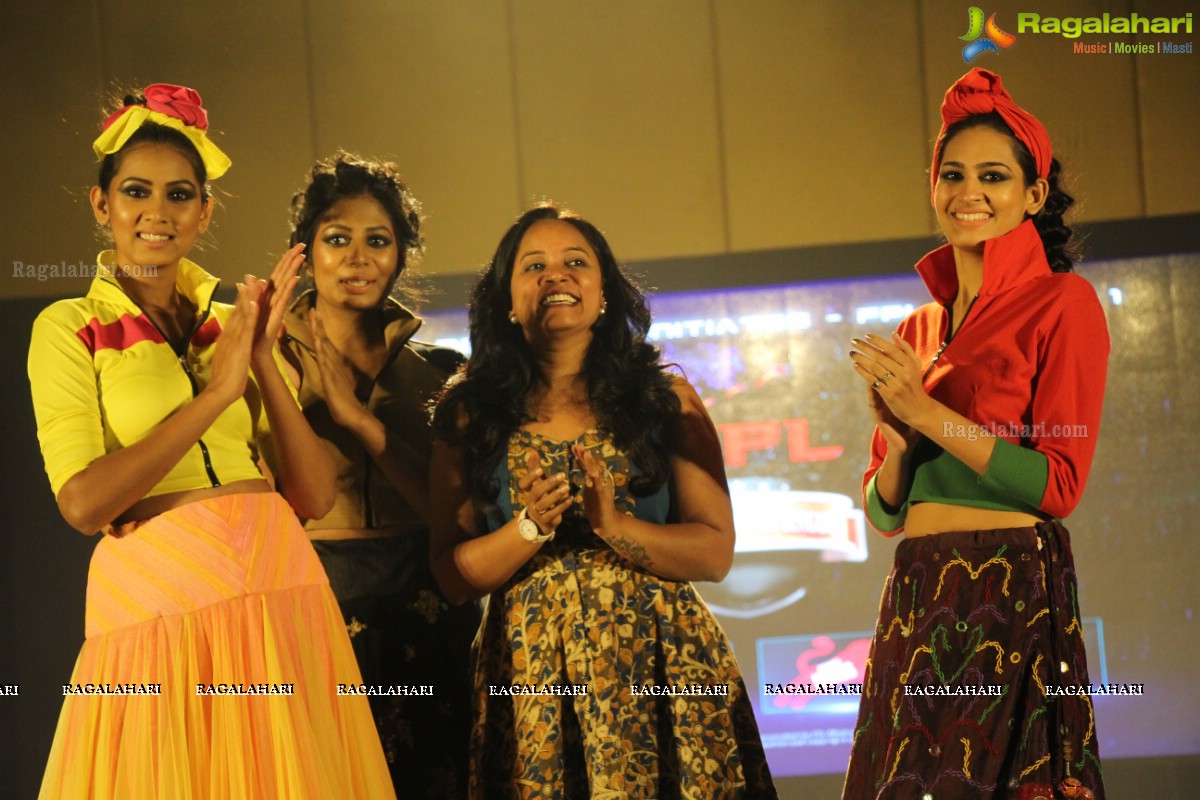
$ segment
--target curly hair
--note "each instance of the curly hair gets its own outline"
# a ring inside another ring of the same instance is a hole
[[[202,201],[206,202],[212,195],[203,160],[199,152],[189,139],[178,130],[156,123],[147,121],[140,126],[128,139],[117,152],[106,154],[100,163],[97,185],[107,194],[112,180],[119,171],[125,155],[137,145],[148,144],[160,144],[172,147],[188,160],[194,170]],[[139,94],[130,92],[113,101],[114,110],[133,105],[145,105],[145,98]]]
[[[1080,257],[1077,241],[1073,239],[1072,229],[1065,223],[1064,216],[1075,201],[1062,187],[1061,165],[1057,159],[1052,158],[1047,180],[1049,187],[1047,198],[1042,208],[1033,218],[1034,225],[1042,240],[1046,257],[1052,272],[1072,272]],[[938,168],[947,144],[959,133],[969,128],[982,127],[991,129],[1006,136],[1011,140],[1014,154],[1021,169],[1026,186],[1032,185],[1038,178],[1035,159],[1027,147],[1015,137],[1011,129],[996,112],[970,116],[950,126],[938,144]]]
[[[331,157],[320,161],[313,166],[304,188],[295,193],[291,201],[291,228],[290,245],[305,243],[307,252],[311,254],[317,229],[330,208],[341,200],[369,196],[379,203],[391,220],[399,254],[398,268],[384,296],[389,295],[406,267],[416,262],[423,251],[423,239],[420,229],[422,219],[421,205],[401,178],[397,166],[391,162],[369,160],[340,150]]]
[[[534,355],[519,326],[510,323],[512,271],[520,242],[531,227],[542,220],[559,220],[574,226],[584,237],[598,257],[607,312],[597,320],[583,366],[589,404],[600,425],[643,471],[629,483],[634,494],[644,496],[661,487],[668,477],[669,463],[662,437],[669,423],[680,414],[681,405],[657,348],[645,340],[652,320],[642,292],[620,267],[602,233],[583,217],[550,203],[542,203],[523,213],[504,235],[490,263],[472,289],[469,313],[470,359],[448,383],[433,413],[436,435],[464,451],[468,483],[478,514],[485,515],[495,508],[500,486],[494,474],[513,432],[531,420],[525,401],[540,377]]]

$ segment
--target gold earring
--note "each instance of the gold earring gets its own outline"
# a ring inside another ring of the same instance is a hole
[[[515,325],[519,323],[519,321],[514,311],[509,313],[508,318],[510,323]]]

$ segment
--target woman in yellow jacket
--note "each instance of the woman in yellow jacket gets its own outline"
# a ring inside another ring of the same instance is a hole
[[[101,254],[88,296],[54,303],[34,322],[29,371],[41,447],[58,505],[69,525],[86,534],[104,532],[92,557],[87,594],[86,638],[71,678],[41,790],[41,798],[374,798],[394,796],[366,702],[360,697],[338,697],[337,684],[358,683],[358,671],[324,572],[296,516],[322,516],[332,503],[333,462],[308,426],[277,364],[274,343],[302,255],[297,247],[285,254],[268,282],[247,278],[233,307],[212,301],[218,281],[185,257],[209,223],[213,204],[208,181],[224,172],[230,161],[206,136],[207,116],[194,90],[156,83],[112,113],[94,147],[102,166],[90,199],[96,220],[110,232],[114,248]],[[272,466],[278,492],[272,490],[259,468],[260,457]]]

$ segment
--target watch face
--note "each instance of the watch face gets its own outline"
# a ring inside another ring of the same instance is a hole
[[[518,520],[518,531],[523,538],[528,541],[533,542],[537,541],[541,534],[540,530],[535,522],[527,517]]]

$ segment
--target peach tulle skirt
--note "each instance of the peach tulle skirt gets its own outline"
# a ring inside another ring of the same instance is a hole
[[[319,561],[291,508],[276,494],[234,494],[189,504],[100,541],[91,560],[87,596],[86,638],[70,681],[75,686],[141,690],[158,685],[162,694],[71,694],[65,698],[39,797],[99,800],[270,800],[395,798],[366,697],[337,695],[337,684],[359,683],[359,673],[344,624]],[[290,685],[293,694],[216,694],[232,690],[283,692]]]

